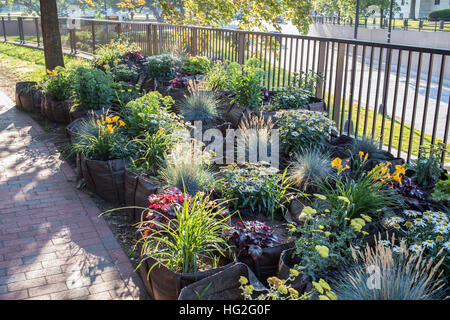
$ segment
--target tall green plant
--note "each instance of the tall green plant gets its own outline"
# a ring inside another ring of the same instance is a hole
[[[149,235],[141,239],[142,244],[142,253],[144,257],[140,262],[139,267],[149,257],[157,259],[158,263],[154,264],[149,271],[149,274],[156,265],[163,264],[175,272],[186,273],[199,271],[200,262],[205,260],[216,261],[218,256],[225,256],[224,252],[228,245],[223,235],[227,227],[226,222],[230,216],[226,216],[225,211],[225,207],[219,202],[211,202],[208,196],[201,194],[197,194],[190,199],[185,195],[182,208],[174,207],[177,222],[166,224],[155,221],[153,222],[162,230],[156,231],[147,227],[140,228],[142,231],[149,230]]]
[[[63,101],[69,99],[71,95],[71,84],[69,80],[70,71],[62,67],[56,67],[54,71],[47,70],[47,74],[42,80],[39,84],[42,89],[42,92],[57,101]]]

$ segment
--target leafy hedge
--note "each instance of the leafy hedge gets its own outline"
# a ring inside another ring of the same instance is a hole
[[[434,21],[439,20],[450,21],[450,8],[448,9],[446,9],[434,11],[428,14],[428,19]]]

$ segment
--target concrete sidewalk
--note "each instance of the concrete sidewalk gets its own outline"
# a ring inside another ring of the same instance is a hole
[[[144,299],[148,297],[139,275],[133,270],[131,263],[103,218],[98,216],[100,212],[90,197],[74,187],[75,174],[69,165],[62,161],[53,143],[42,142],[39,136],[45,133],[29,115],[16,109],[13,102],[0,91],[0,300],[14,299]]]

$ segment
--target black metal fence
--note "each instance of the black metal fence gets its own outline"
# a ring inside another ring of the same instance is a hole
[[[425,19],[394,18],[393,18],[391,26],[393,30],[412,30],[416,31],[445,32],[450,32],[450,21],[439,20],[433,21]],[[354,19],[337,16],[311,15],[310,17],[314,23],[329,24],[343,26],[354,26]],[[389,26],[389,19],[387,18],[361,17],[357,26],[367,28],[372,28],[387,29]]]
[[[144,54],[153,55],[172,52],[177,48],[194,55],[203,55],[213,59],[229,60],[244,64],[249,58],[258,58],[265,72],[264,83],[266,88],[274,90],[293,85],[296,73],[313,71],[321,75],[323,80],[317,88],[317,96],[325,99],[330,117],[335,121],[340,132],[358,136],[368,136],[379,141],[380,146],[408,161],[419,154],[419,147],[441,142],[449,152],[450,102],[450,65],[447,60],[450,50],[352,40],[273,33],[255,32],[141,22],[122,22],[105,20],[73,19],[61,18],[60,30],[63,47],[73,53],[93,54],[100,47],[116,39],[125,39],[138,45]],[[39,20],[23,17],[12,21],[2,18],[0,31],[4,41],[37,46],[41,45]],[[442,153],[442,163],[449,164],[450,156]]]

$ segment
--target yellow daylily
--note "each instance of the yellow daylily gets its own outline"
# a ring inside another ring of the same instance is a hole
[[[332,167],[338,167],[340,168],[342,164],[342,160],[338,157],[336,158],[332,161]]]
[[[325,258],[329,256],[329,248],[325,246],[320,245],[316,245],[315,248],[320,255]]]

